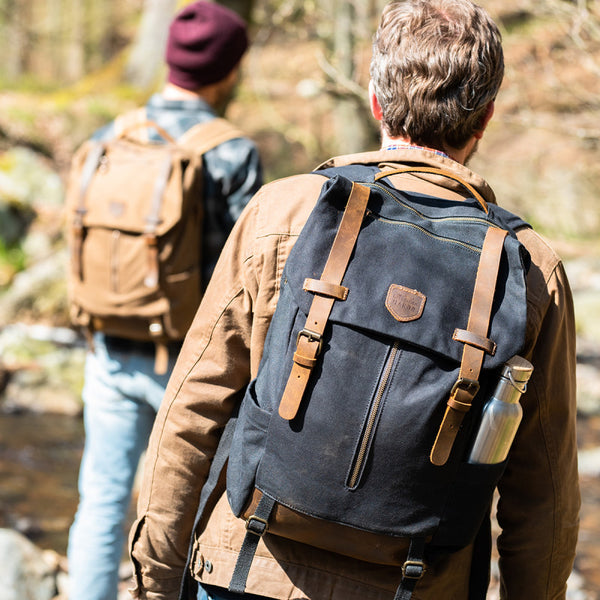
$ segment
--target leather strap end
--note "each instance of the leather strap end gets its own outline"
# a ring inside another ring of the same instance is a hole
[[[148,261],[147,259],[148,266],[148,270],[146,275],[144,279],[144,285],[149,288],[157,287],[159,279],[158,253],[158,249],[156,245],[147,245],[148,253],[147,251]]]
[[[282,396],[278,410],[280,417],[286,420],[293,420],[298,412],[311,371],[312,370],[297,363],[293,363],[292,369]]]
[[[156,342],[155,345],[155,357],[154,370],[157,375],[164,375],[167,371],[168,368],[169,354],[168,348],[165,344]]]
[[[464,416],[464,413],[454,410],[448,406],[430,454],[430,459],[431,463],[437,466],[443,466],[448,460],[456,437]]]

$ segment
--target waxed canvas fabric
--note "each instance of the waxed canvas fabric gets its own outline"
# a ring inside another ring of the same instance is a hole
[[[69,292],[71,319],[76,324],[128,339],[163,341],[182,340],[189,328],[201,299],[204,283],[201,278],[203,205],[202,196],[202,153],[214,145],[239,135],[239,131],[221,118],[192,128],[179,143],[152,142],[136,132],[106,141],[88,141],[79,150],[73,160],[67,196],[67,213],[70,250]],[[77,216],[81,217],[81,239],[77,239]]]
[[[488,228],[523,223],[495,206],[487,215],[473,198],[455,202],[395,190],[384,182],[373,182],[374,169],[352,168],[334,170],[286,263],[281,282],[281,295],[269,330],[257,378],[250,383],[241,407],[228,463],[228,498],[234,514],[241,514],[254,487],[293,510],[360,530],[402,537],[424,537],[445,548],[459,548],[472,541],[490,505],[492,492],[506,464],[474,465],[466,462],[466,455],[481,408],[505,361],[520,351],[525,340],[527,254],[512,232],[505,240],[489,335],[497,344],[497,353],[485,357],[480,380],[482,387],[464,421],[449,460],[443,467],[431,464],[429,457],[452,388],[458,377],[463,344],[451,339],[454,328],[466,329],[483,240]],[[342,283],[349,290],[347,300],[335,302],[324,338],[323,346],[297,415],[291,422],[281,418],[276,411],[290,371],[298,333],[305,325],[313,294],[303,291],[304,278],[320,278],[351,188],[350,178],[363,180],[372,190],[362,227]],[[406,322],[398,321],[386,306],[386,297],[392,284],[417,290],[426,298],[421,317]]]

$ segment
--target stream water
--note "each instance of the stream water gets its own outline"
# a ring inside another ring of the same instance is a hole
[[[20,413],[20,414],[0,414],[0,526],[19,530],[41,547],[54,550],[65,555],[68,532],[77,504],[77,478],[83,443],[83,424],[80,418],[44,414]]]

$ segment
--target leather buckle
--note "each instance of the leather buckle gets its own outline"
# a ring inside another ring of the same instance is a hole
[[[308,342],[318,342],[318,349],[316,354],[319,354],[321,351],[323,342],[321,334],[317,333],[306,328],[304,328],[297,334],[297,345],[298,345],[301,337],[304,336],[306,337]]]
[[[419,580],[423,576],[426,571],[426,565],[421,561],[407,560],[402,566],[402,572],[403,578]]]
[[[268,521],[259,517],[255,515],[250,515],[247,519],[245,524],[246,530],[260,537],[264,535],[268,529]]]
[[[459,389],[469,394],[473,397],[476,395],[480,388],[479,380],[475,380],[461,377],[455,383],[450,393],[450,397],[454,398]]]

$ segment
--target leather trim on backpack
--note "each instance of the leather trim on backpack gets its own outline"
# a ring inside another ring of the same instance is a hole
[[[296,416],[317,357],[321,350],[321,339],[334,303],[338,295],[315,293],[307,319],[305,328],[298,334],[297,347],[292,368],[279,407],[279,414],[283,419],[291,420]],[[358,237],[370,194],[370,189],[357,183],[353,183],[344,213],[321,278],[326,285],[320,289],[335,290],[339,288]],[[341,301],[348,294],[342,293]]]
[[[460,426],[466,413],[470,410],[472,402],[479,389],[478,381],[486,349],[464,342],[464,347],[459,376],[448,401],[445,414],[430,454],[430,459],[433,464],[441,466],[447,462]],[[489,227],[484,242],[476,278],[468,324],[466,330],[481,338],[487,338],[497,279],[504,242],[508,231],[494,227]]]
[[[277,502],[268,521],[268,532],[286,538],[357,559],[378,564],[395,565],[401,566],[405,562],[410,542],[409,538],[378,534],[306,515],[293,510]],[[260,490],[254,489],[253,495],[241,516],[245,521],[253,514],[263,494]],[[360,552],[352,552],[355,547]]]

